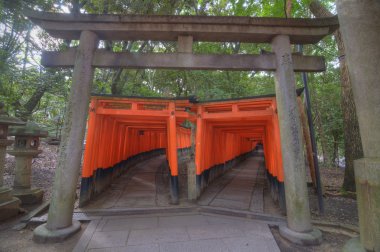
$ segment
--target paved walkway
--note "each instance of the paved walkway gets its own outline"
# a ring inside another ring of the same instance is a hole
[[[199,206],[214,209],[227,209],[231,211],[249,211],[254,214],[263,212],[263,187],[265,178],[262,166],[263,157],[250,157],[210,184],[197,203],[186,202],[186,193],[182,191],[179,206],[170,206],[165,156],[161,156],[140,163],[114,182],[111,187],[82,210],[88,212],[100,210],[102,216],[90,222],[74,251],[142,251],[146,252],[151,251],[189,251],[193,252],[206,251],[262,251],[277,252],[279,249],[267,224],[257,220],[220,215],[219,211],[192,211]],[[181,207],[189,207],[186,211],[181,211]],[[182,177],[182,182],[186,181],[186,177]],[[109,216],[109,214],[116,214],[119,216]],[[160,208],[161,206],[161,211],[153,211]],[[162,207],[166,209],[162,212]]]
[[[84,211],[98,209],[123,209],[165,207],[178,207],[170,205],[169,194],[169,183],[167,175],[165,156],[160,156],[155,158],[147,160],[138,164],[111,184],[110,188],[104,192],[82,209]],[[204,206],[219,207],[238,210],[244,210],[261,213],[263,212],[263,185],[265,180],[264,175],[264,170],[262,165],[263,157],[250,157],[210,184],[203,193],[197,204]],[[186,198],[187,194],[183,189],[186,185],[187,180],[186,176],[181,175],[180,180],[180,207],[194,206],[194,203],[188,202]],[[182,173],[186,174],[186,170]]]
[[[131,170],[116,179],[109,189],[104,192],[82,209],[84,210],[95,209],[109,209],[132,208],[149,208],[163,206],[169,206],[169,193],[168,188],[164,187],[165,182],[165,176],[167,173],[164,168],[166,163],[165,156],[161,156],[144,161],[131,168]]]
[[[280,251],[267,224],[254,220],[216,215],[206,214],[198,214],[187,213],[189,214],[129,216],[111,216],[92,221],[87,228],[74,250],[76,252],[86,251],[99,252],[139,251],[146,252],[152,251],[179,252],[199,252],[203,251],[208,252],[237,251],[278,252]]]
[[[239,164],[230,171],[210,184],[208,188],[202,193],[201,197],[198,201],[198,204],[203,206],[206,205],[214,207],[219,207],[238,210],[244,210],[262,213],[263,211],[263,188],[265,181],[264,169],[262,165],[263,161],[263,157],[251,157]]]

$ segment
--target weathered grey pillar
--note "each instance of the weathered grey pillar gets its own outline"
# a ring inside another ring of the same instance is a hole
[[[90,31],[82,31],[80,38],[80,43],[77,51],[73,75],[73,79],[66,114],[61,143],[60,147],[51,203],[49,210],[47,223],[42,225],[35,229],[34,234],[34,240],[37,242],[52,242],[61,241],[80,229],[80,223],[72,220],[75,198],[75,193],[80,169],[84,136],[89,103],[94,71],[92,65],[93,55],[97,45],[98,39],[96,34]]]
[[[319,244],[322,240],[322,236],[320,231],[312,228],[311,221],[306,179],[304,153],[303,154],[302,134],[299,109],[297,103],[295,80],[291,52],[291,48],[289,36],[279,35],[272,40],[272,47],[276,57],[277,65],[277,69],[275,75],[275,82],[277,106],[279,119],[282,156],[283,160],[284,178],[287,218],[287,226],[280,226],[280,234],[291,241],[299,244],[308,245]]]
[[[357,239],[350,240],[346,245],[344,251],[380,251],[380,80],[379,76],[380,64],[380,1],[376,0],[363,0],[359,1],[355,0],[338,0],[337,4],[338,16],[340,24],[340,28],[345,46],[348,66],[352,85],[363,148],[364,158],[355,161],[354,165],[355,171],[355,177],[357,192],[357,200],[359,216],[360,241]]]

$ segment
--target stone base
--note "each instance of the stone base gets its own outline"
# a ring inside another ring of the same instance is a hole
[[[286,226],[285,225],[279,227],[279,231],[281,236],[294,243],[297,244],[305,246],[318,245],[322,243],[322,234],[320,230],[313,228],[313,230],[309,232],[304,233],[298,232],[296,232],[290,229]]]
[[[13,195],[21,200],[22,204],[27,204],[25,205],[32,204],[42,203],[43,194],[44,193],[41,189],[37,188],[32,188],[34,189],[19,190],[15,190],[13,193]]]
[[[61,242],[73,235],[80,230],[81,226],[80,222],[75,220],[74,219],[72,225],[66,228],[54,230],[50,230],[46,227],[46,223],[39,226],[34,230],[33,240],[37,243],[52,243]]]
[[[366,252],[366,250],[360,242],[360,241],[359,237],[355,237],[357,238],[353,238],[348,241],[347,242],[344,246],[342,250],[342,252]]]
[[[0,221],[2,221],[19,214],[20,200],[14,197],[11,197],[10,199],[4,202],[0,202]]]

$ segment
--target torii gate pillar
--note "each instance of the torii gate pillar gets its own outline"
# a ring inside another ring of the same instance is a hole
[[[320,231],[312,227],[311,220],[306,179],[306,173],[301,130],[300,115],[297,102],[296,95],[295,79],[291,51],[291,46],[289,37],[284,35],[277,35],[272,42],[272,47],[276,57],[277,67],[275,78],[276,97],[279,120],[282,155],[284,174],[285,193],[287,214],[287,226],[280,226],[280,234],[292,242],[303,245],[315,245],[322,243],[322,235]]]
[[[380,80],[378,75],[380,62],[380,2],[371,0],[353,1],[355,0],[337,0],[337,7],[341,30],[345,46],[350,77],[352,84],[364,154],[364,158],[355,161],[354,163],[359,219],[360,240],[356,239],[350,240],[342,251],[380,251]]]
[[[90,31],[82,31],[80,37],[80,42],[75,61],[72,84],[65,119],[61,144],[59,150],[58,163],[55,175],[52,199],[49,210],[47,223],[37,227],[34,231],[34,241],[39,242],[54,242],[61,241],[78,231],[80,228],[80,222],[72,220],[75,198],[75,194],[81,162],[83,143],[85,132],[87,116],[94,71],[92,64],[93,55],[96,48],[98,39],[96,34]]]

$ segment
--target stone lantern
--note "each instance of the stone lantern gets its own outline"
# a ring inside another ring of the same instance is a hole
[[[15,136],[15,142],[13,150],[8,151],[9,154],[15,156],[16,164],[16,168],[14,184],[13,189],[13,195],[21,200],[22,204],[33,204],[37,203],[42,202],[43,192],[40,188],[31,188],[31,175],[32,159],[42,152],[42,151],[38,149],[40,144],[40,137],[44,137],[48,136],[48,132],[40,128],[36,123],[29,122],[24,126],[19,126],[11,127],[9,131],[9,135]]]
[[[4,186],[4,178],[3,176],[5,163],[6,147],[12,144],[13,141],[7,139],[8,131],[8,127],[11,125],[24,125],[25,123],[18,119],[13,117],[8,116],[3,109],[4,108],[4,104],[0,102],[0,221],[16,215],[18,214],[19,210],[20,200],[12,196],[12,190]]]

